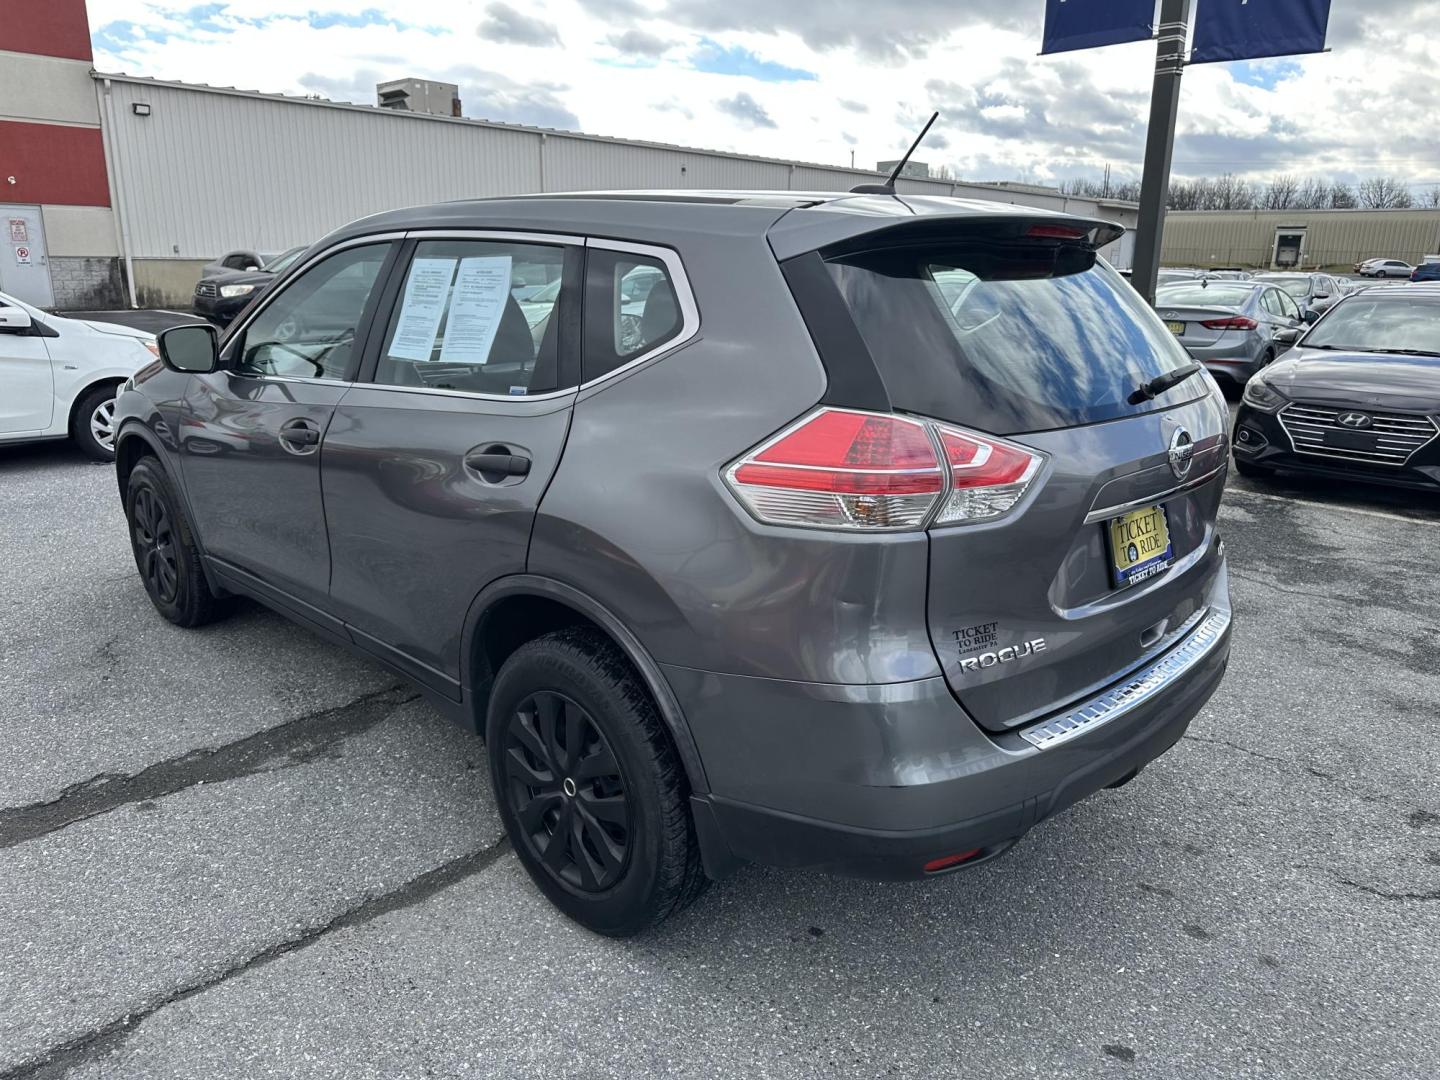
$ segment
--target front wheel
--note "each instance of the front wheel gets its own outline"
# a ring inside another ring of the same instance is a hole
[[[211,592],[200,565],[200,555],[190,526],[163,470],[152,457],[138,462],[129,475],[124,504],[136,565],[153,606],[169,621],[183,627],[196,627],[224,615],[226,605]]]
[[[537,886],[563,913],[595,932],[625,937],[656,925],[692,902],[706,885],[688,805],[689,788],[678,755],[645,686],[620,651],[597,630],[574,628],[547,634],[522,646],[503,664],[492,689],[485,728],[490,770],[500,814],[518,856]]]
[[[96,461],[109,462],[115,459],[115,441],[114,418],[116,387],[112,385],[93,388],[77,403],[71,428],[72,438],[84,454]]]

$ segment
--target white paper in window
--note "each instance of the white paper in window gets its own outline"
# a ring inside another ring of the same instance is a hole
[[[416,258],[411,265],[395,334],[388,352],[389,356],[416,361],[430,361],[457,262],[456,258]]]
[[[510,291],[512,264],[512,256],[463,257],[456,281],[440,357],[441,361],[481,365],[487,364]]]

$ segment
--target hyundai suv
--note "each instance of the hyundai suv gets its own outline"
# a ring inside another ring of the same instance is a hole
[[[893,196],[670,192],[517,197],[404,210],[360,220],[317,243],[225,336],[198,324],[162,334],[161,359],[125,385],[118,404],[117,476],[140,576],[157,610],[189,627],[223,614],[229,596],[246,595],[410,678],[447,714],[484,735],[500,816],[537,887],[582,925],[615,936],[653,926],[745,861],[892,878],[939,876],[999,856],[1038,823],[1100,788],[1118,786],[1175,743],[1220,681],[1228,656],[1230,615],[1225,557],[1215,524],[1228,462],[1227,409],[1216,385],[1097,251],[1122,233],[1106,222],[979,202]],[[533,281],[561,282],[538,314]],[[641,303],[627,283],[650,278]]]

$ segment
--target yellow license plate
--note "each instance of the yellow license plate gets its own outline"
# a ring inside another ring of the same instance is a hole
[[[1183,336],[1186,326],[1185,322],[1175,321],[1167,321],[1166,326],[1171,332],[1177,336]]]
[[[1163,506],[1155,505],[1130,512],[1106,523],[1112,563],[1113,584],[1117,587],[1132,585],[1163,572],[1173,561],[1173,547]]]

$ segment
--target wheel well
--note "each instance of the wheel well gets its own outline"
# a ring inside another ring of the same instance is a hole
[[[478,727],[483,735],[485,705],[495,676],[511,654],[528,642],[559,629],[578,626],[593,628],[613,641],[613,637],[596,623],[572,607],[551,598],[523,594],[503,597],[483,614],[475,635],[473,675]]]
[[[156,457],[154,450],[142,437],[133,434],[118,440],[116,447],[116,468],[117,482],[122,502],[126,494],[129,476],[137,463],[146,456]]]
[[[67,426],[67,431],[73,431],[79,408],[85,397],[97,388],[108,387],[117,387],[125,381],[121,378],[113,377],[99,380],[85,387],[76,395],[71,404]]]

